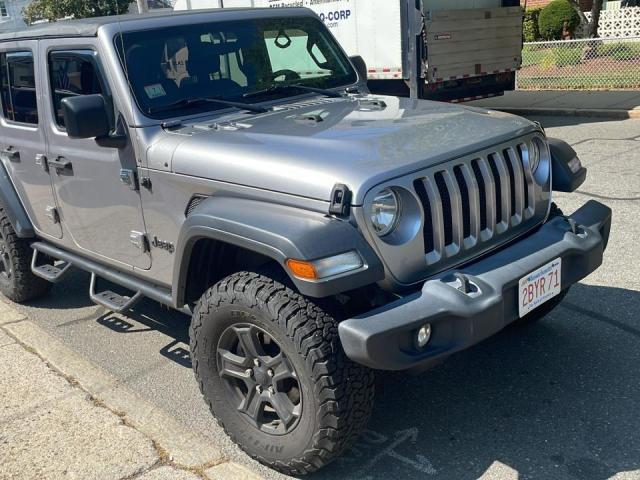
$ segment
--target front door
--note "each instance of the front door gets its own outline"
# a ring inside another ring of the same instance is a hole
[[[139,192],[135,181],[127,182],[136,171],[135,153],[131,144],[122,149],[99,146],[94,139],[74,139],[67,136],[60,102],[66,97],[91,94],[102,94],[111,106],[114,102],[102,68],[97,50],[84,44],[61,47],[59,40],[40,41],[40,57],[47,68],[44,97],[49,99],[46,109],[49,117],[47,124],[48,156],[53,183],[60,210],[61,219],[76,246],[88,253],[101,256],[105,259],[143,269],[150,269],[151,261],[144,235],[145,231]],[[117,113],[113,113],[114,125],[117,120]]]
[[[42,86],[37,78],[35,66],[38,62],[37,41],[20,41],[0,49],[0,100],[2,107],[2,116],[0,120],[0,159],[9,176],[36,231],[43,237],[62,238],[62,232],[52,188],[50,176],[43,161],[46,150],[45,128],[46,120],[42,114],[42,106],[38,103]]]

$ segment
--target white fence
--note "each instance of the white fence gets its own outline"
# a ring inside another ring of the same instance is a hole
[[[640,36],[633,38],[609,39],[589,39],[579,40],[525,43],[523,50],[523,66],[517,76],[517,89],[586,90],[640,90]]]
[[[599,27],[599,36],[602,38],[621,38],[636,37],[640,36],[640,7],[629,7],[617,9],[605,10],[601,12]],[[584,13],[590,21],[590,12]]]

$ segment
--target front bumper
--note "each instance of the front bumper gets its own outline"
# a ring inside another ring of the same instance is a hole
[[[611,226],[611,209],[595,201],[590,201],[569,217],[579,226],[575,234],[567,218],[556,217],[529,236],[463,269],[448,272],[426,282],[420,291],[359,317],[343,321],[339,326],[339,335],[347,356],[354,361],[376,369],[397,370],[427,368],[454,353],[474,345],[498,332],[518,318],[518,286],[520,278],[557,258],[562,257],[562,289],[568,288],[594,271],[601,265]],[[432,324],[432,336],[427,348],[420,350],[414,344],[415,332],[426,323]],[[474,287],[471,293],[461,292],[455,273],[463,273]]]

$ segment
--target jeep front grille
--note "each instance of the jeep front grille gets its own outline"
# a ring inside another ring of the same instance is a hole
[[[534,178],[522,159],[525,145],[516,145],[461,163],[454,162],[414,181],[414,188],[419,197],[425,217],[423,229],[425,250],[428,265],[438,263],[441,259],[475,247],[480,243],[491,242],[494,237],[522,224],[535,215]]]
[[[532,135],[426,169],[412,176],[394,180],[379,188],[395,188],[406,193],[408,203],[417,202],[421,224],[417,235],[411,238],[381,238],[374,234],[372,238],[389,269],[400,283],[410,284],[447,269],[453,268],[518,237],[542,222],[546,217],[550,202],[550,166],[546,163],[546,177],[540,186],[529,168],[528,155],[530,142],[536,135]],[[410,227],[403,231],[417,231]]]

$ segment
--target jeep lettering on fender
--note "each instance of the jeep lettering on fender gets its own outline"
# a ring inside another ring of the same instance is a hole
[[[175,246],[173,243],[159,239],[157,236],[154,236],[152,241],[151,243],[152,247],[157,248],[159,248],[168,251],[168,252],[173,254],[175,251]]]
[[[73,267],[90,272],[89,298],[111,311],[126,312],[145,296],[191,315],[190,343],[193,368],[204,399],[231,438],[253,458],[291,476],[313,472],[337,458],[365,430],[373,403],[374,370],[423,370],[515,323],[533,322],[558,305],[570,287],[601,265],[611,226],[611,209],[592,200],[566,216],[552,202],[552,191],[573,192],[587,175],[571,146],[548,137],[538,124],[508,114],[445,104],[369,94],[362,59],[349,59],[320,19],[306,8],[169,13],[56,22],[0,36],[1,145],[0,206],[0,292],[17,303],[42,296]],[[130,296],[98,289],[101,278],[130,290]]]

